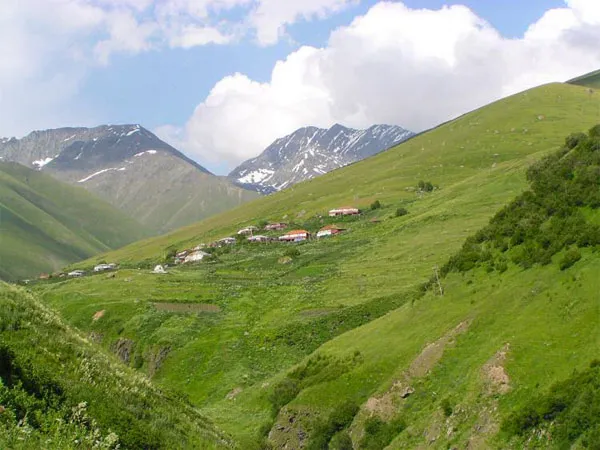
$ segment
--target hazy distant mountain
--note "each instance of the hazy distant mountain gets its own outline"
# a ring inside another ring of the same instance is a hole
[[[147,130],[139,125],[104,125],[94,128],[63,128],[33,132],[21,139],[0,139],[0,158],[5,161],[13,161],[51,174],[59,179],[85,188],[113,204],[155,231],[165,231],[194,222],[213,214],[229,209],[257,195],[235,186],[225,177],[217,177]]]
[[[398,126],[384,125],[375,125],[365,130],[350,129],[337,124],[329,129],[322,129],[315,127],[306,127],[275,141],[257,157],[244,162],[230,173],[229,177],[240,186],[263,193],[269,193],[286,188],[291,185],[323,174],[335,169],[366,158],[389,148],[411,137],[413,133]]]

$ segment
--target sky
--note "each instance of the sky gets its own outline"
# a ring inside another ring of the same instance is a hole
[[[215,173],[225,174],[246,159],[256,156],[274,140],[307,125],[328,127],[336,123],[358,128],[380,123],[394,124],[418,132],[503,97],[544,83],[565,80],[600,68],[600,0],[412,0],[398,1],[366,0],[0,0],[0,136],[24,136],[33,130],[67,126],[94,126],[102,124],[140,123]]]

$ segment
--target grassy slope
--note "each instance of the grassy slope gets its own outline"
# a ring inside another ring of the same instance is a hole
[[[156,277],[143,270],[122,270],[114,280],[99,276],[41,287],[45,298],[73,323],[86,330],[104,333],[104,345],[110,345],[120,335],[136,340],[145,370],[150,365],[144,355],[159,348],[170,348],[169,357],[155,376],[161,383],[180,389],[248,446],[262,424],[269,423],[270,407],[266,395],[278,375],[332,338],[322,349],[351,359],[354,349],[359,349],[365,361],[337,382],[329,382],[304,390],[293,404],[306,405],[316,412],[327,412],[330,405],[349,395],[361,402],[390,382],[395,372],[410,362],[426,343],[440,337],[473,309],[468,287],[454,289],[442,300],[430,298],[409,306],[417,285],[430,278],[434,264],[441,264],[458,249],[466,237],[482,227],[496,210],[525,188],[524,168],[558,146],[569,132],[587,129],[600,120],[600,102],[580,87],[554,83],[508,98],[442,126],[382,154],[160,238],[144,241],[110,254],[109,259],[132,264],[157,262],[169,246],[181,248],[188,244],[230,234],[240,226],[264,219],[294,218],[304,210],[304,217],[347,203],[366,206],[377,197],[386,207],[369,215],[385,219],[379,225],[363,220],[349,224],[351,232],[327,242],[313,242],[299,246],[300,256],[288,266],[276,263],[284,250],[279,246],[245,247],[219,257],[219,262],[174,271],[165,277]],[[223,312],[211,315],[178,315],[154,312],[152,301],[218,303]],[[423,178],[441,186],[440,190],[421,196],[408,190]],[[481,318],[498,311],[491,294],[481,289]],[[346,334],[340,334],[397,307],[395,312]],[[105,308],[106,320],[90,323],[92,314]],[[411,213],[401,218],[389,218],[402,205]],[[527,291],[529,282],[519,279],[514,290]],[[233,401],[224,397],[235,388],[243,389]],[[456,293],[456,307],[448,308],[447,302]],[[539,274],[555,282],[554,272]]]
[[[574,79],[569,81],[570,84],[588,87],[591,88],[600,88],[600,71],[595,71],[590,73]]]
[[[0,252],[0,278],[11,279],[31,276],[43,271],[53,271],[77,260],[83,259],[97,253],[122,246],[146,235],[142,226],[127,216],[83,190],[61,183],[46,175],[13,163],[0,163],[0,225],[2,229]]]
[[[93,448],[114,448],[114,441],[109,445],[108,435],[112,432],[117,434],[121,448],[226,448],[229,441],[194,409],[171,395],[158,389],[141,375],[121,366],[114,357],[100,351],[24,290],[0,283],[0,307],[3,312],[0,322],[0,402],[3,406],[0,418],[0,448]],[[88,418],[71,414],[77,405]]]

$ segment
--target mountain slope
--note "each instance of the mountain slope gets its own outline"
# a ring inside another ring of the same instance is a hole
[[[59,269],[65,265],[111,249],[117,248],[148,235],[147,231],[143,226],[110,205],[83,190],[58,181],[50,176],[14,163],[0,162],[0,279],[12,279],[30,277],[42,272],[50,272]]]
[[[567,83],[593,88],[600,88],[600,70],[598,70],[571,80]]]
[[[447,445],[502,448],[512,437],[494,442],[500,417],[509,414],[576,368],[584,369],[597,349],[597,253],[585,248],[573,271],[561,270],[558,261],[524,270],[509,261],[505,272],[484,267],[461,274],[450,272],[444,279],[440,268],[460,250],[466,238],[485,226],[494,214],[527,188],[525,169],[560,147],[570,132],[584,131],[600,121],[600,100],[585,88],[566,84],[551,84],[512,96],[461,117],[380,154],[164,236],[143,241],[108,254],[125,267],[110,281],[97,276],[35,287],[41,296],[75,325],[87,331],[102,334],[102,345],[109,349],[121,338],[131,339],[142,370],[152,375],[158,383],[181,391],[246,448],[257,448],[266,438],[279,447],[295,448],[345,427],[356,445],[368,434],[375,440],[356,448],[383,448],[380,442],[398,439],[396,448]],[[212,258],[192,266],[172,267],[164,277],[147,270],[173,252],[235,233],[241,227],[267,220],[283,220],[313,232],[333,221],[348,230],[338,236],[290,246],[281,244],[239,245],[218,249]],[[496,398],[487,394],[488,372],[511,377],[514,395]],[[323,217],[328,209],[348,204],[364,208],[363,216],[340,220]],[[422,286],[438,273],[444,294],[440,297],[437,283],[423,295]],[[169,353],[156,371],[151,356],[162,348]],[[382,423],[364,423],[373,410],[382,408]],[[106,310],[111,320],[91,322],[89,317],[99,310]],[[431,192],[419,191],[419,180],[439,186]],[[382,208],[369,210],[375,199],[381,201]],[[404,423],[394,415],[396,411],[405,411]],[[540,369],[540,359],[546,357],[549,363]],[[90,266],[100,259],[93,258],[84,264]],[[351,402],[344,412],[336,408]]]
[[[139,125],[106,125],[94,128],[65,128],[33,132],[22,139],[0,139],[0,158],[6,161],[14,161],[49,173],[59,179],[85,188],[109,202],[153,230],[162,232],[188,224],[238,205],[257,195],[234,186],[224,178],[215,176]]]
[[[115,359],[100,351],[24,290],[0,282],[0,365],[0,447],[18,449],[35,448],[58,449],[100,448],[104,449],[165,448],[200,448],[213,449],[230,447],[228,439],[194,409],[167,392],[159,390],[143,377],[119,365]]]
[[[228,175],[239,185],[263,193],[269,193],[283,189],[301,181],[307,180],[368,157],[387,149],[411,137],[415,134],[398,126],[382,125],[375,125],[365,130],[350,129],[337,124],[326,130],[313,127],[302,128],[291,134],[275,141],[259,156],[243,163]]]

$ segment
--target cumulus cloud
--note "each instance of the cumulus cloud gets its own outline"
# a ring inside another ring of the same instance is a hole
[[[335,30],[324,48],[303,47],[275,65],[268,83],[259,83],[242,74],[229,75],[217,83],[184,126],[177,131],[179,142],[187,152],[204,162],[227,161],[231,166],[256,155],[275,139],[306,125],[329,126],[337,122],[362,128],[377,123],[391,123],[420,131],[504,96],[547,82],[563,81],[600,67],[600,53],[596,43],[600,41],[600,3],[596,0],[568,0],[563,8],[549,10],[518,39],[506,39],[488,23],[466,7],[457,5],[436,10],[412,9],[399,2],[382,1],[349,25]],[[272,30],[265,39],[273,38]]]
[[[262,36],[275,30],[277,36],[282,35],[286,26],[298,20],[322,17],[340,10],[349,0],[308,0],[300,1],[246,0],[0,0],[0,135],[20,135],[33,128],[57,126],[66,123],[93,122],[93,112],[74,107],[74,99],[89,72],[102,65],[108,65],[115,54],[133,54],[166,48],[189,48],[211,44],[224,45],[250,35]],[[276,38],[268,38],[269,43],[274,43]]]

